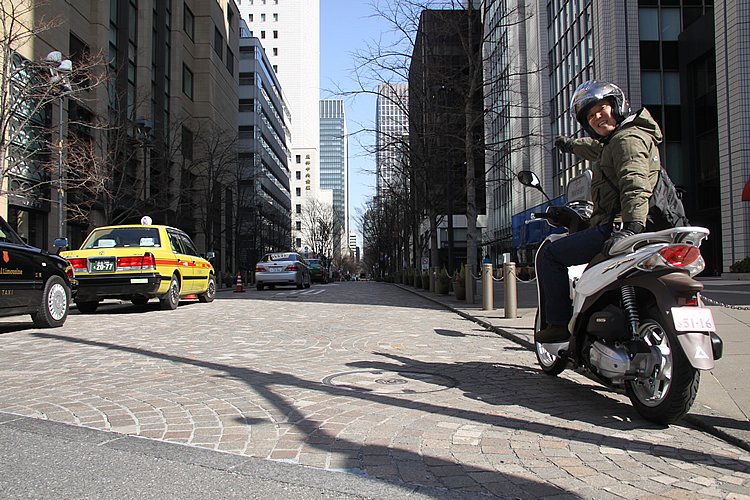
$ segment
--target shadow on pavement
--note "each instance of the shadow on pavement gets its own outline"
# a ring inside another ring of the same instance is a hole
[[[352,472],[368,473],[372,477],[379,477],[357,468],[363,454],[390,457],[394,468],[404,461],[425,464],[425,473],[429,475],[430,468],[452,467],[465,483],[483,487],[489,484],[504,485],[500,493],[505,496],[530,496],[538,497],[558,495],[568,493],[553,485],[515,477],[474,466],[463,467],[452,462],[386,446],[362,444],[339,439],[319,426],[320,422],[306,417],[281,394],[275,392],[274,387],[287,386],[344,398],[356,398],[377,404],[413,408],[432,414],[455,416],[500,428],[517,429],[624,450],[634,450],[654,456],[687,463],[706,463],[717,469],[745,472],[750,468],[750,462],[693,450],[624,437],[615,432],[606,435],[586,429],[572,429],[517,417],[442,406],[425,401],[406,401],[388,394],[353,390],[302,379],[290,374],[278,372],[264,373],[255,370],[110,343],[40,332],[30,334],[35,337],[127,352],[138,355],[217,371],[222,376],[238,380],[255,390],[286,417],[286,422],[308,437],[305,443],[323,450],[348,454]],[[572,415],[587,422],[592,421],[592,415],[601,417],[594,424],[602,425],[602,418],[609,418],[608,427],[614,430],[659,428],[637,419],[633,422],[629,417],[636,414],[630,406],[599,396],[581,398],[585,386],[560,379],[541,377],[538,371],[523,366],[476,363],[453,364],[425,363],[403,357],[383,355],[395,362],[363,362],[350,365],[389,370],[418,370],[455,379],[466,396],[487,402],[491,405],[521,405],[552,415]],[[519,400],[517,388],[539,386],[539,391],[533,396]],[[498,394],[488,389],[504,387],[506,392]],[[469,377],[477,379],[474,383],[461,382]],[[524,482],[521,490],[518,482]]]

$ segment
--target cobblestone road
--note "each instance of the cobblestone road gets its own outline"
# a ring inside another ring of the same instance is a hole
[[[106,305],[93,315],[72,314],[62,329],[40,330],[17,318],[0,321],[0,411],[307,466],[448,489],[525,498],[560,495],[595,498],[750,498],[750,454],[702,432],[685,426],[658,427],[639,418],[624,396],[615,394],[569,371],[554,379],[536,369],[534,354],[410,293],[382,283],[350,282],[315,286],[308,290],[270,290],[240,294],[222,292],[213,304],[184,303],[175,311],[159,311],[157,306]]]

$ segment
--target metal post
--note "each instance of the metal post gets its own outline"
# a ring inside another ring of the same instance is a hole
[[[491,263],[483,263],[482,268],[483,304],[483,310],[490,311],[494,310],[494,295],[493,286],[494,286],[492,273],[493,271],[493,267]]]
[[[64,207],[64,183],[63,160],[63,94],[61,91],[59,98],[59,133],[58,152],[58,227],[58,238],[65,238]]]
[[[515,319],[517,316],[517,305],[516,280],[515,263],[511,262],[503,262],[504,297],[505,313],[505,318],[511,318]]]

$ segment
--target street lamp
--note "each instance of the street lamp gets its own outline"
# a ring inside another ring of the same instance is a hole
[[[63,160],[63,99],[66,93],[72,91],[69,76],[72,71],[72,62],[67,59],[63,59],[61,51],[53,51],[48,54],[45,61],[50,71],[50,76],[49,81],[52,86],[58,87],[59,107],[58,148],[58,188],[57,192],[58,210],[58,233],[60,238],[65,238],[64,209],[64,183]]]

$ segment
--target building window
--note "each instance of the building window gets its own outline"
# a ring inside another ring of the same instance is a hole
[[[302,188],[298,187],[296,189],[296,196],[301,196],[301,189]]]
[[[261,22],[265,22],[266,20],[266,15],[265,13],[261,13]]]
[[[302,163],[301,162],[301,155],[296,155],[295,158],[295,162],[298,164]]]
[[[301,226],[301,221],[296,221],[296,229],[297,231],[301,231],[302,227]]]
[[[272,65],[272,66],[274,73],[278,73],[278,66],[276,65]]]
[[[182,155],[185,160],[193,160],[193,135],[192,131],[183,125],[182,128],[182,140],[181,149]]]
[[[274,39],[278,38],[278,32],[279,31],[275,30],[273,32],[273,37]]]
[[[183,68],[182,89],[183,93],[192,100],[193,98],[193,74],[191,70],[186,66],[188,65],[183,64]]]
[[[302,208],[301,204],[296,204],[295,207],[295,211],[297,214],[301,214],[302,212]]]
[[[226,66],[228,71],[231,76],[233,76],[234,62],[234,55],[229,46],[227,46],[226,51]]]
[[[278,56],[278,48],[273,47],[275,48],[272,49],[273,53],[274,56]]]
[[[301,171],[296,171],[296,178],[297,180],[301,180]]]
[[[296,246],[297,248],[301,247],[301,238],[296,238]]]
[[[278,13],[274,13],[273,16],[273,21],[276,22],[278,21]]]
[[[215,53],[219,56],[219,59],[223,60],[223,54],[224,42],[223,37],[221,33],[217,27],[215,27],[214,42],[214,49]]]
[[[253,111],[254,107],[254,100],[252,99],[240,99],[239,102],[239,106],[238,110],[241,112],[246,112]]]
[[[251,12],[248,16],[249,22],[253,22],[254,17],[252,13]]]
[[[192,40],[194,40],[194,16],[190,9],[185,4],[184,9],[183,22],[184,30],[188,37]]]
[[[261,33],[261,37],[259,38],[264,39],[265,39],[265,30],[262,30]]]

